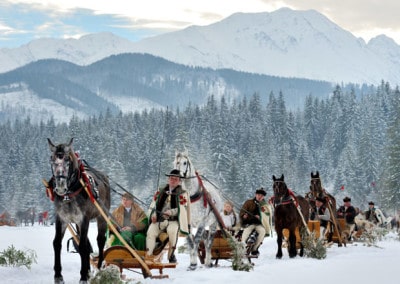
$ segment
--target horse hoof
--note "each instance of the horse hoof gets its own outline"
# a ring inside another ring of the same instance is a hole
[[[60,277],[55,277],[54,280],[54,284],[65,284],[65,283],[62,276]]]
[[[87,284],[88,282],[84,280],[80,280],[79,284]]]
[[[283,256],[278,256],[277,254],[276,259],[281,259],[282,257]]]
[[[197,264],[191,264],[188,268],[187,270],[189,271],[193,271],[196,270],[197,266]]]

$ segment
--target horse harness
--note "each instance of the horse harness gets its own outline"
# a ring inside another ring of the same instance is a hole
[[[82,179],[85,185],[88,189],[90,199],[92,200],[97,199],[99,195],[96,187],[96,183],[92,175],[88,174],[85,170],[84,164],[80,158],[78,153],[70,153],[66,159],[66,154],[63,152],[56,152],[55,154],[56,160],[51,160],[50,162],[53,166],[51,167],[52,171],[52,177],[48,183],[50,188],[46,188],[46,192],[51,201],[54,201],[54,187],[55,179],[57,178],[54,172],[53,165],[56,169],[59,167],[63,167],[68,168],[68,183],[67,190],[64,194],[60,194],[56,192],[56,194],[62,197],[64,202],[69,202],[73,198],[79,194],[84,188],[80,181]],[[75,156],[78,162],[78,167],[75,171],[71,166],[73,159],[72,155],[76,155]],[[61,175],[57,177],[65,178],[67,177]]]
[[[284,184],[284,181],[280,181],[276,180],[275,182],[274,180],[274,195],[271,199],[272,199],[274,207],[285,205],[293,204],[297,207],[298,206],[298,202],[296,197],[293,192],[293,191],[286,187],[283,189],[287,191],[285,193],[281,192],[280,193],[281,189],[279,186],[275,185],[276,183],[280,183]],[[276,193],[279,193],[283,195],[282,197],[278,198],[276,198]],[[278,189],[279,190],[275,190],[277,187]]]

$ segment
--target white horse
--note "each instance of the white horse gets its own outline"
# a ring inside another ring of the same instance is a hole
[[[220,195],[215,187],[209,182],[200,177],[198,173],[196,176],[196,171],[188,156],[188,152],[186,149],[185,152],[176,152],[174,163],[174,168],[179,170],[183,178],[182,187],[189,192],[191,201],[189,212],[189,223],[192,228],[196,228],[196,232],[194,236],[191,231],[187,238],[187,241],[190,252],[190,265],[188,270],[195,270],[197,266],[198,249],[201,240],[204,240],[205,252],[205,256],[204,263],[208,268],[213,266],[211,258],[211,248],[215,233],[217,230],[218,220],[217,216],[222,210],[223,203]]]

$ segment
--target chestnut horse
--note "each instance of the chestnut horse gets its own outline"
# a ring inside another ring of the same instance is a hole
[[[295,257],[297,255],[296,242],[296,236],[295,232],[297,227],[301,233],[303,228],[305,228],[309,217],[309,204],[305,198],[299,195],[295,195],[287,186],[284,180],[284,175],[282,174],[281,178],[276,178],[273,174],[273,186],[274,198],[273,196],[274,212],[275,228],[277,235],[278,250],[275,258],[282,259],[282,252],[283,230],[288,228],[289,234],[288,251],[291,258]],[[300,241],[300,250],[299,255],[303,256],[304,252],[304,248]]]

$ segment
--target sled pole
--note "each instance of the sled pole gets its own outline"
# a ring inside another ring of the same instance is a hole
[[[305,221],[304,217],[301,211],[300,206],[296,206],[296,208],[301,218],[302,222],[305,227],[307,231],[308,235],[312,234],[311,233],[306,222]]]
[[[78,244],[79,246],[80,241],[77,235],[77,233],[73,227],[72,228],[71,224],[67,224],[67,228],[71,234],[73,238],[77,245]]]
[[[138,261],[141,266],[144,278],[151,277],[152,275],[150,270],[148,266],[136,252],[124,239],[121,235],[116,228],[113,223],[96,200],[94,198],[93,203],[95,205],[102,216],[106,221],[111,230],[118,238],[125,247]],[[89,196],[90,196],[90,192],[85,183],[81,178],[80,182]]]
[[[67,228],[72,236],[73,240],[75,241],[78,246],[79,246],[80,240],[75,229],[74,229],[70,223],[68,225],[67,223]],[[92,258],[89,258],[91,265],[95,268],[97,268],[97,264],[94,262]]]
[[[227,237],[226,228],[226,227],[220,214],[213,201],[212,201],[208,191],[207,190],[204,185],[202,180],[197,171],[195,172],[197,179],[198,177],[199,184],[203,191],[204,196],[205,195],[207,202],[210,206],[213,213],[217,220],[218,224],[219,225],[224,236],[225,237]]]
[[[342,246],[343,242],[341,235],[341,231],[340,231],[337,223],[336,216],[334,214],[330,204],[328,200],[327,202],[327,206],[330,213],[332,217],[333,225],[334,223],[335,230],[338,234],[338,241],[339,241],[338,245],[341,246]]]

